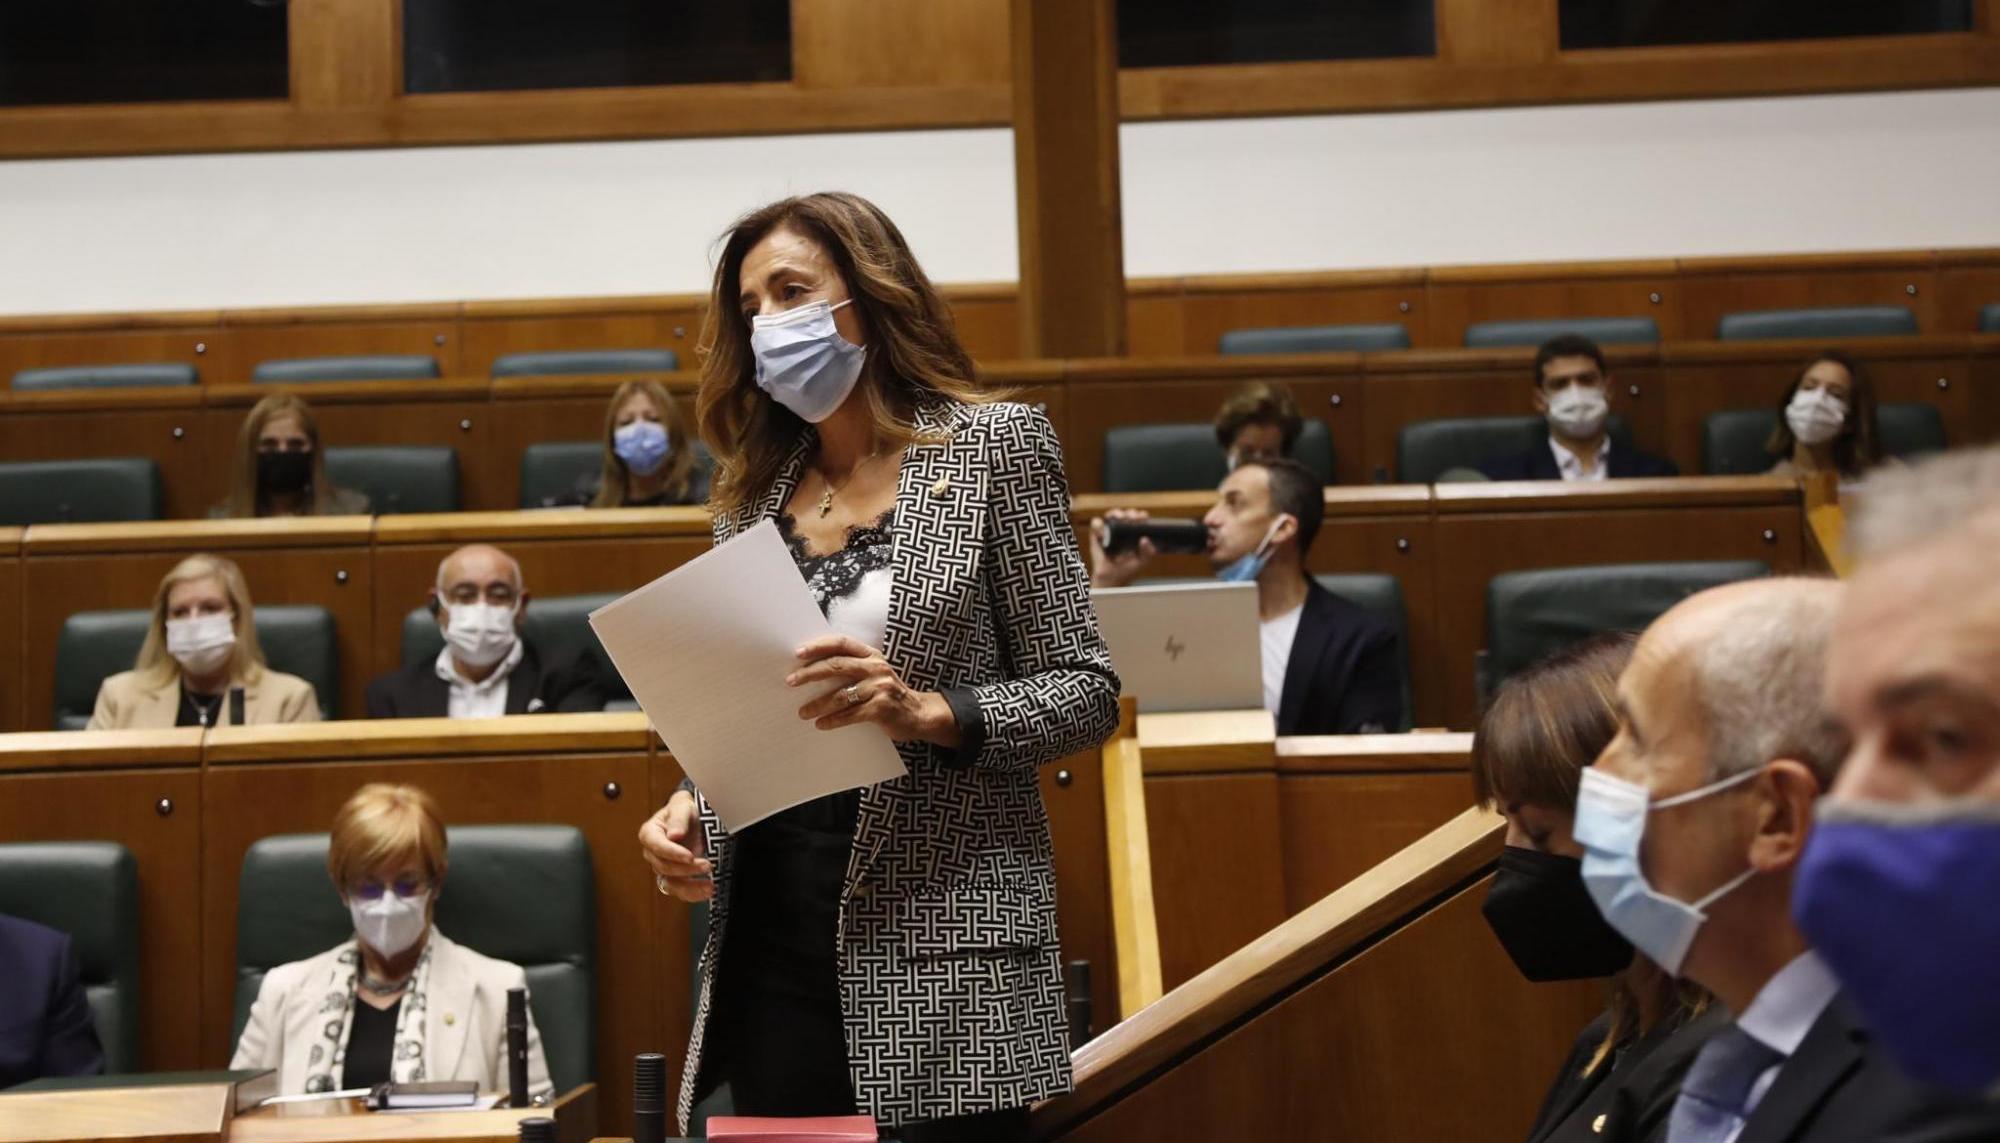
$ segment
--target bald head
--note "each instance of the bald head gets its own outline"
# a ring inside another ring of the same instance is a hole
[[[519,562],[499,548],[483,544],[475,544],[456,549],[439,564],[435,590],[444,604],[480,602],[510,603],[525,593]]]

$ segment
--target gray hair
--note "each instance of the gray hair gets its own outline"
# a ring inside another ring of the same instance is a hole
[[[1939,537],[2000,506],[2000,445],[1951,451],[1907,466],[1891,465],[1874,470],[1863,484],[1847,529],[1846,546],[1855,557],[1865,559],[1896,549]]]
[[[1823,688],[1831,632],[1839,601],[1838,592],[1819,590],[1762,592],[1735,605],[1694,653],[1698,697],[1707,721],[1710,780],[1718,780],[1759,768],[1776,759],[1791,758],[1808,765],[1824,787],[1830,787],[1847,752],[1845,738],[1824,705]]]

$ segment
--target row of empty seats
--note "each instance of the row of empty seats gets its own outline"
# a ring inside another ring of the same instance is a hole
[[[442,376],[437,358],[426,355],[361,355],[268,360],[253,367],[253,383],[288,384],[344,381],[429,380]],[[563,351],[507,354],[495,359],[489,373],[492,378],[589,374],[674,372],[678,367],[678,355],[667,348]],[[193,385],[199,383],[199,373],[192,363],[158,363],[91,365],[20,370],[13,375],[11,386],[14,390],[33,391]]]

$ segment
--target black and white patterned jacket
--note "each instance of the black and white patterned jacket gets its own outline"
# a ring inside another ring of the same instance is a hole
[[[899,746],[909,775],[863,791],[839,915],[840,985],[850,1066],[858,1108],[886,1126],[1021,1105],[1067,1090],[1070,1077],[1057,933],[1051,841],[1036,768],[1102,742],[1116,730],[1119,686],[1098,627],[1073,531],[1058,439],[1044,415],[1024,405],[939,403],[919,408],[915,424],[926,439],[911,445],[901,466],[895,507],[893,586],[883,654],[914,689],[948,691],[966,733],[956,753],[918,742]],[[699,804],[717,884],[679,1110],[684,1133],[695,1097],[718,954],[730,909],[731,841],[705,800]],[[801,477],[809,440],[802,439],[765,495],[714,525],[717,543],[781,511]]]

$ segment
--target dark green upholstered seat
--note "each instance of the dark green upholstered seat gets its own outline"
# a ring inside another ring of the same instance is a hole
[[[1130,424],[1105,430],[1103,478],[1105,491],[1123,493],[1215,488],[1227,474],[1226,456],[1216,441],[1214,429],[1207,423]],[[1324,421],[1315,418],[1306,420],[1293,450],[1295,459],[1316,473],[1324,483],[1332,482],[1335,466],[1334,446]]]
[[[523,624],[523,636],[535,648],[545,671],[568,663],[587,647],[601,647],[588,623],[589,613],[621,597],[622,593],[601,593],[554,597],[531,597]],[[427,607],[417,607],[405,615],[401,636],[401,662],[404,666],[434,660],[444,644],[437,622]]]
[[[169,386],[186,386],[198,383],[197,371],[192,364],[161,362],[156,363],[120,364],[27,369],[16,372],[11,379],[11,388],[21,391]]]
[[[1823,307],[1740,312],[1723,315],[1719,320],[1716,337],[1721,340],[1826,339],[1857,337],[1915,335],[1920,331],[1914,311],[1904,306],[1878,305],[1873,306]]]
[[[1230,330],[1219,338],[1219,353],[1226,355],[1294,354],[1344,352],[1391,351],[1411,348],[1411,341],[1407,329],[1401,323],[1343,324],[1302,327],[1259,328]]]
[[[1704,419],[1702,456],[1705,475],[1742,475],[1766,472],[1775,461],[1764,448],[1777,423],[1777,413],[1767,410],[1727,410],[1711,414]],[[1936,407],[1922,402],[1879,405],[1876,424],[1885,455],[1907,459],[1943,450],[1948,446],[1943,418]]]
[[[1980,332],[1993,333],[2000,333],[2000,302],[1984,305],[1979,312],[1977,327]]]
[[[352,489],[367,494],[373,513],[383,515],[457,511],[461,508],[457,449],[441,446],[364,446],[326,448],[325,462],[328,478],[337,487]]]
[[[1661,339],[1659,327],[1653,318],[1641,316],[1614,316],[1519,320],[1497,320],[1470,324],[1464,331],[1463,344],[1469,348],[1536,347],[1553,338],[1565,335],[1579,335],[1601,344],[1657,344]]]
[[[428,380],[442,375],[436,358],[426,355],[357,355],[265,360],[254,366],[252,381],[259,383],[299,383],[366,380]]]
[[[1543,417],[1529,415],[1509,417],[1453,418],[1414,422],[1404,426],[1398,435],[1396,480],[1400,483],[1429,484],[1451,469],[1472,469],[1491,459],[1518,454],[1539,446],[1545,447],[1550,431]],[[1632,449],[1629,427],[1615,414],[1608,419],[1607,431],[1614,448]]]
[[[105,841],[0,844],[0,912],[58,929],[71,936],[108,1072],[121,1073],[139,1071],[139,1002],[141,965],[140,902],[136,860],[122,844]],[[185,885],[161,891],[183,891]]]
[[[0,462],[0,525],[24,526],[33,524],[137,521],[162,519],[164,487],[157,465],[148,458],[119,457],[44,461]]]
[[[82,729],[90,718],[101,682],[112,674],[132,669],[150,623],[150,611],[139,609],[72,613],[63,623],[56,652],[54,717],[57,730]],[[273,669],[297,676],[314,685],[322,717],[331,719],[338,706],[339,677],[337,637],[333,617],[325,608],[314,605],[263,605],[255,609],[256,631],[267,662]]]
[[[601,470],[604,460],[604,448],[599,440],[543,442],[527,446],[523,451],[520,462],[520,486],[519,507],[524,508],[547,507],[573,494],[583,480]]]
[[[448,871],[436,904],[436,926],[454,941],[484,955],[519,964],[527,974],[532,1009],[556,1091],[566,1091],[595,1077],[595,904],[591,854],[582,832],[567,824],[457,825],[448,829]],[[311,957],[350,939],[350,917],[329,879],[326,867],[328,834],[267,836],[251,846],[242,865],[237,914],[236,982],[231,1044],[239,1036],[265,974],[278,965]]]
[[[1688,561],[1553,568],[1508,573],[1491,578],[1487,590],[1487,644],[1478,668],[1482,700],[1509,675],[1559,649],[1594,634],[1609,631],[1639,631],[1687,596],[1720,584],[1769,575],[1770,567],[1759,561]]]
[[[1398,665],[1404,722],[1392,729],[1401,732],[1411,728],[1413,715],[1413,692],[1409,653],[1410,644],[1407,614],[1399,579],[1393,575],[1375,573],[1323,574],[1313,576],[1319,585],[1342,599],[1389,619],[1394,624],[1398,642]]]
[[[490,371],[490,377],[537,376],[618,373],[659,373],[675,371],[678,367],[677,353],[666,349],[612,349],[608,350],[576,350],[506,354],[495,359]]]

